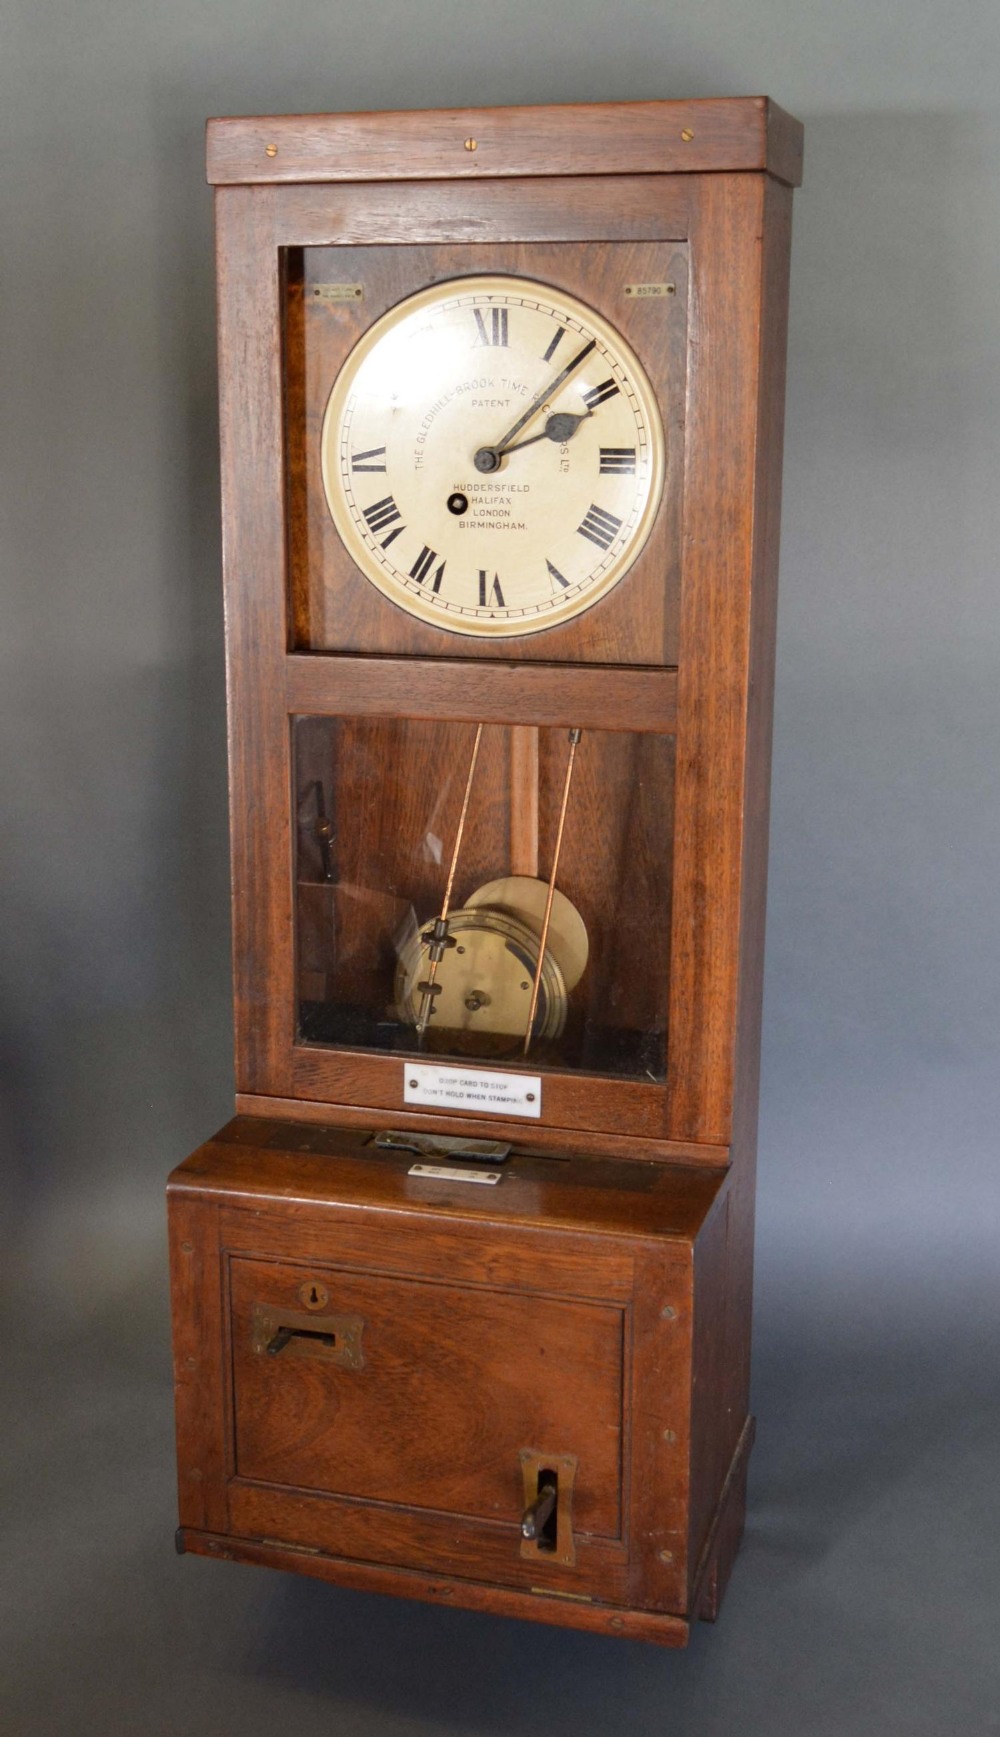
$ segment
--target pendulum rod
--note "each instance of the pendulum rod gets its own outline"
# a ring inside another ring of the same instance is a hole
[[[421,999],[416,1029],[419,1034],[425,1032],[437,990],[435,981],[438,968],[449,941],[448,915],[467,816],[483,729],[481,721],[477,727],[445,891],[439,916],[435,919],[429,949],[430,966],[427,980],[419,984]]]
[[[567,810],[577,748],[581,739],[582,732],[578,727],[569,731],[570,747],[565,776],[551,872],[549,880],[538,954],[523,1049],[524,1057],[529,1053],[541,984],[541,976],[548,935]]]

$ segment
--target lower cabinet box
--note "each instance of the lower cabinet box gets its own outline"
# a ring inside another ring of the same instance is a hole
[[[713,1375],[728,1366],[722,1291],[729,1250],[727,1172],[717,1169],[532,1156],[512,1157],[494,1188],[412,1175],[409,1157],[372,1148],[370,1134],[238,1118],[173,1174],[170,1191],[182,1547],[319,1573],[333,1580],[683,1644],[692,1615],[713,1615],[740,1534],[749,1424]]]

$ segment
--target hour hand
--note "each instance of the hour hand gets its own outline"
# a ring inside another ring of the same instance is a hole
[[[491,448],[482,448],[474,455],[477,469],[486,470],[494,468],[493,459],[503,457],[512,452],[545,439],[561,444],[568,442],[576,432],[581,423],[593,414],[592,409],[580,414],[556,413],[548,417],[542,432],[504,448],[502,454]],[[490,463],[480,463],[481,454],[489,457]]]
[[[516,436],[533,418],[546,402],[550,401],[563,383],[597,347],[597,338],[592,338],[550,382],[536,396],[495,446],[480,448],[475,455],[474,462],[479,471],[488,474],[499,469],[502,459]]]
[[[547,439],[556,443],[563,444],[569,441],[577,431],[581,423],[594,413],[590,409],[581,414],[565,413],[556,413],[549,416],[543,429],[540,433],[505,448],[504,455],[543,439]]]

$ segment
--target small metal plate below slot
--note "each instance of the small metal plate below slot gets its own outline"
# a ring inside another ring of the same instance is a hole
[[[417,1163],[411,1166],[408,1171],[409,1175],[430,1179],[454,1181],[492,1186],[497,1184],[502,1180],[500,1172],[474,1170],[448,1165],[433,1165]]]

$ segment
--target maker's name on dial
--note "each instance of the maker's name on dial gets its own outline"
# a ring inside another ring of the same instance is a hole
[[[489,497],[470,499],[467,513],[457,520],[458,530],[480,529],[485,525],[496,531],[526,531],[527,522],[515,516],[519,506],[508,497],[530,493],[530,484],[458,481],[452,485],[454,493],[470,497]]]

